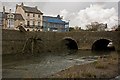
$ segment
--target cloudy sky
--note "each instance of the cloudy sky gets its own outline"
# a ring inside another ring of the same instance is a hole
[[[106,23],[108,24],[108,28],[114,27],[113,26],[118,24],[117,19],[118,21],[118,0],[106,0],[106,2],[102,0],[89,0],[89,3],[88,0],[83,1],[85,2],[78,0],[80,1],[74,0],[75,1],[71,0],[65,2],[64,0],[64,2],[59,0],[58,1],[52,0],[41,0],[41,2],[40,2],[36,0],[30,0],[25,2],[24,1],[24,0],[23,1],[19,2],[16,0],[12,0],[12,2],[8,2],[7,0],[6,1],[0,0],[1,1],[0,3],[1,7],[0,5],[0,11],[2,11],[2,6],[6,6],[6,11],[9,11],[10,7],[14,13],[16,4],[21,4],[21,2],[24,2],[24,4],[24,5],[29,6],[37,6],[39,10],[40,10],[45,14],[43,15],[57,16],[58,14],[64,17],[62,18],[67,21],[70,21],[70,26],[78,26],[83,28],[83,29],[87,28],[84,26],[91,23],[92,22],[96,22],[94,21],[101,23]]]

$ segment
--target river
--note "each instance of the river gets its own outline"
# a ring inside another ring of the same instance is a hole
[[[2,56],[2,65],[3,69],[1,70],[3,70],[2,75],[3,78],[44,78],[50,75],[60,71],[68,68],[75,65],[79,65],[89,63],[95,61],[95,59],[93,59],[89,60],[84,58],[88,57],[87,58],[91,56],[96,56],[105,55],[114,54],[118,53],[116,51],[108,52],[92,52],[88,50],[79,50],[79,51],[72,53],[68,54],[58,53],[57,54],[50,52],[52,53],[44,53],[35,55],[27,54],[29,55],[24,54],[18,55],[19,54],[13,55],[6,55]]]

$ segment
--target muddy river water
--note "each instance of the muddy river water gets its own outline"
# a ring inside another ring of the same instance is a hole
[[[49,76],[60,71],[68,68],[75,65],[80,65],[88,63],[93,62],[97,59],[95,58],[101,55],[115,54],[118,53],[114,51],[112,52],[98,52],[94,53],[90,51],[82,51],[80,50],[75,53],[71,54],[64,54],[58,53],[60,54],[56,53],[58,54],[50,53],[45,53],[41,54],[25,56],[23,55],[8,55],[2,56],[2,77],[5,78],[44,78]]]

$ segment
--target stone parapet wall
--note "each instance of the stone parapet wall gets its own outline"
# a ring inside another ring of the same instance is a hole
[[[91,49],[92,46],[95,41],[101,39],[107,39],[112,40],[116,49],[116,50],[120,50],[120,41],[119,36],[120,32],[90,32],[86,31],[85,33],[85,31],[81,32],[65,32],[61,33],[57,32],[28,32],[24,33],[19,31],[11,30],[2,30],[2,54],[16,54],[24,52],[25,53],[38,53],[59,51],[63,51],[64,48],[65,50],[65,46],[62,46],[62,45],[61,41],[65,38],[70,38],[76,41],[77,44],[79,49]]]

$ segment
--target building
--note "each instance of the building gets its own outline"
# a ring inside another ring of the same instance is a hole
[[[22,23],[24,23],[24,20],[21,14],[11,13],[12,14],[6,13],[5,12],[5,16],[3,20],[3,29],[14,29],[19,25]]]
[[[11,13],[5,13],[5,16],[3,20],[3,29],[16,29],[16,27],[22,23],[24,24],[24,20],[21,14]]]
[[[37,30],[41,30],[42,28],[42,18],[43,14],[39,9],[38,11],[37,6],[33,7],[25,6],[24,5],[22,2],[21,5],[18,5],[17,3],[16,8],[16,12],[14,13],[18,13],[22,15],[25,21],[25,24],[24,25],[26,29],[30,31]]]
[[[12,13],[10,8],[9,12],[5,12],[5,7],[3,7],[3,11],[2,14],[3,12],[2,23],[2,28],[5,29],[14,29],[19,25],[22,23],[24,23],[24,20],[21,14],[13,13]]]
[[[0,11],[0,27],[2,27],[3,15],[2,11],[1,13]]]
[[[55,31],[60,32],[64,32],[69,31],[69,22],[67,22],[63,21],[60,17],[60,15],[57,15],[57,17],[47,16],[43,16],[43,31],[53,31],[57,32]]]

